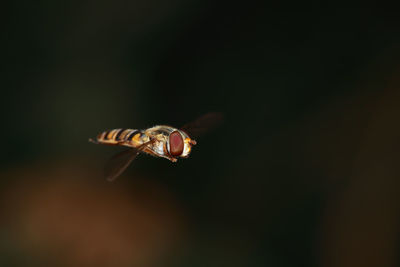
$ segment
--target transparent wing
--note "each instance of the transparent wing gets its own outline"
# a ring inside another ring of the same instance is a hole
[[[139,154],[143,149],[151,143],[153,142],[152,140],[148,142],[147,142],[136,148],[132,148],[118,153],[111,158],[110,159],[107,163],[104,170],[105,176],[107,180],[111,182],[113,181],[122,174],[131,163]]]
[[[224,117],[222,113],[218,112],[211,112],[203,115],[192,122],[189,123],[181,127],[180,129],[186,132],[190,137],[195,138],[202,135],[207,132],[212,130],[222,123]]]
[[[135,149],[130,149],[118,153],[111,158],[110,158],[105,167],[104,171],[106,179],[111,182],[113,181],[119,176],[123,173],[130,164],[137,156],[140,153]]]

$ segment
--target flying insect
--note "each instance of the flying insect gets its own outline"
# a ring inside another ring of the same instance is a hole
[[[107,180],[112,181],[122,174],[134,159],[141,153],[145,153],[157,157],[165,158],[173,162],[177,162],[178,158],[187,158],[190,154],[193,146],[198,143],[191,137],[196,137],[210,130],[219,124],[222,119],[222,113],[212,112],[200,117],[194,121],[183,126],[179,129],[168,125],[159,125],[146,129],[141,130],[133,129],[114,129],[102,132],[94,139],[89,139],[90,143],[119,146],[129,147],[129,149],[119,153],[112,157],[106,167],[105,172]]]

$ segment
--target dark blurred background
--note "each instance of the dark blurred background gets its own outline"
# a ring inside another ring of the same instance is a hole
[[[397,9],[382,2],[339,2],[323,5],[315,2],[275,3],[216,1],[126,1],[15,1],[4,6],[6,26],[2,36],[3,55],[1,156],[0,183],[0,266],[279,266],[399,266],[400,197],[399,180],[400,22]],[[159,124],[181,125],[209,111],[222,111],[226,118],[219,128],[198,140],[189,159],[180,160],[176,163],[141,155],[115,183],[107,183],[101,173],[105,163],[119,148],[92,145],[87,140],[104,130],[115,128],[144,128]]]

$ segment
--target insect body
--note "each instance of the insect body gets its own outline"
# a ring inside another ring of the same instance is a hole
[[[177,162],[177,157],[181,157],[185,158],[188,157],[191,151],[191,146],[196,144],[196,141],[190,138],[185,132],[172,127],[164,125],[160,125],[143,130],[127,129],[116,129],[100,133],[97,137],[95,141],[91,140],[92,142],[101,144],[112,145],[117,145],[124,146],[136,149],[145,144],[141,150],[144,152],[157,157],[167,158],[173,162]]]
[[[180,129],[165,125],[155,126],[144,130],[128,129],[115,129],[103,132],[98,135],[95,140],[89,139],[90,142],[97,144],[124,146],[130,149],[117,154],[111,159],[106,167],[106,176],[109,181],[114,180],[124,171],[140,152],[143,152],[158,157],[166,158],[175,163],[179,157],[183,158],[187,158],[191,151],[192,146],[197,142],[189,137],[188,132],[192,136],[198,136],[216,126],[222,119],[222,113],[207,113],[191,123],[185,125]]]

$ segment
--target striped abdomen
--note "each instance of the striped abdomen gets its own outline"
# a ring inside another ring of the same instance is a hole
[[[142,139],[143,133],[142,131],[134,129],[115,129],[107,131],[100,133],[97,137],[97,142],[102,143],[100,144],[119,145],[117,144],[126,145],[130,145],[135,146],[139,145],[143,143]]]

